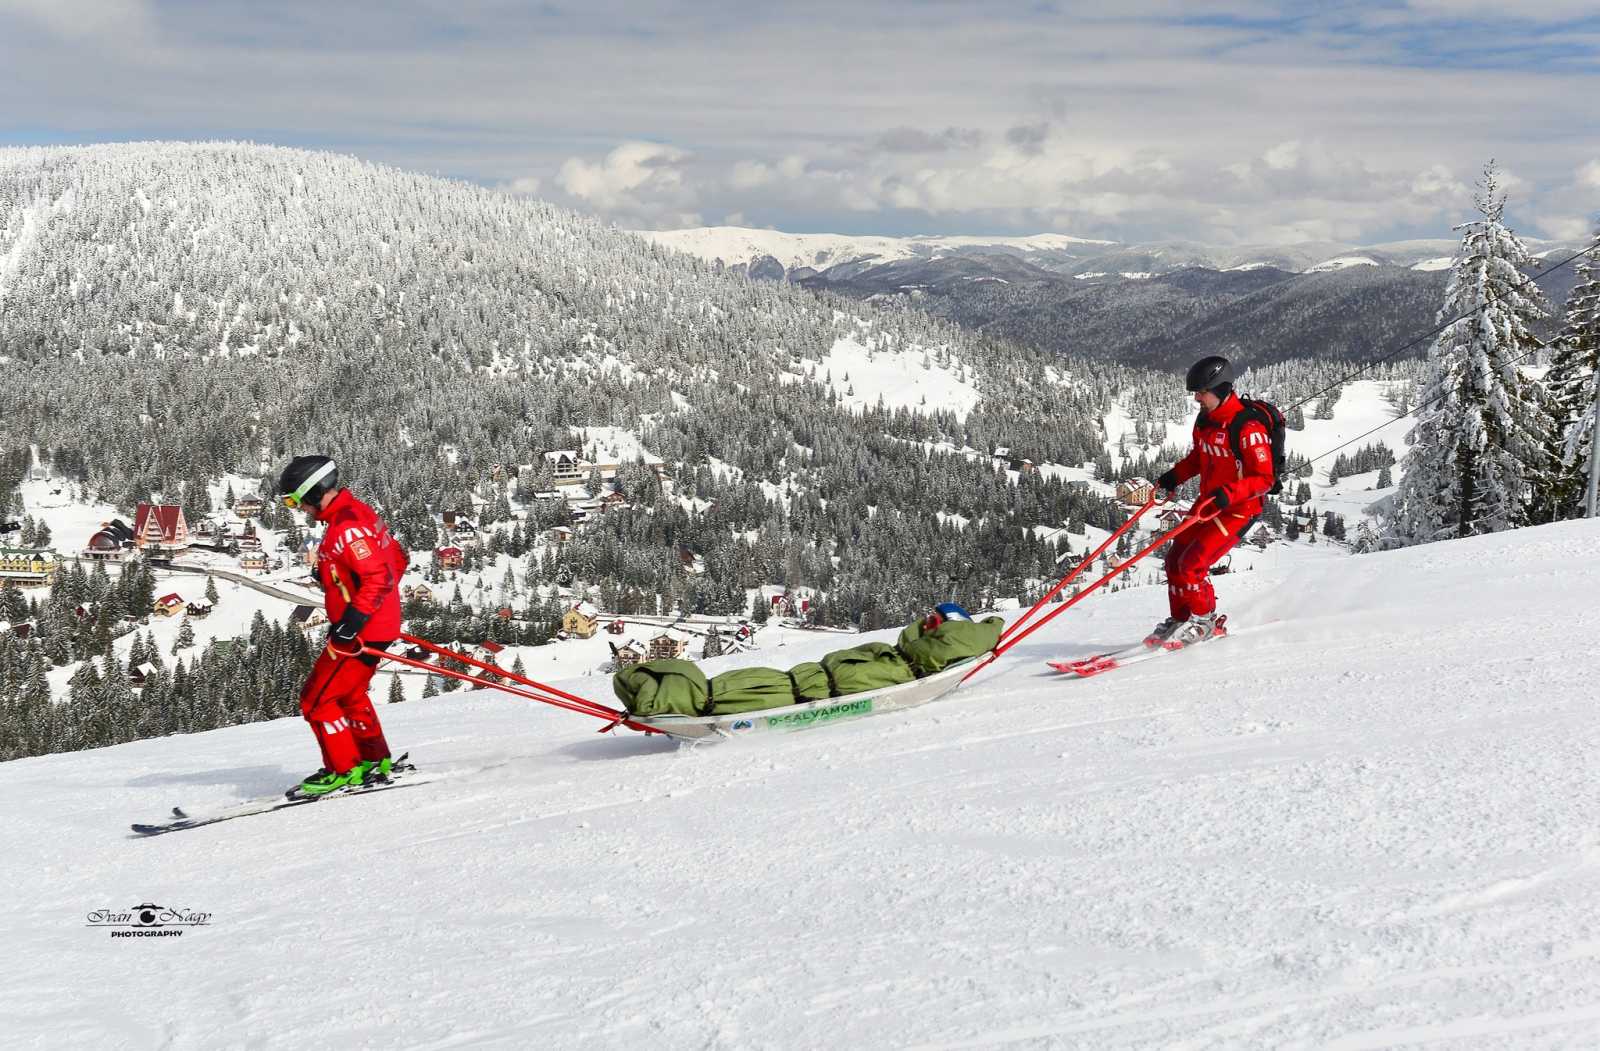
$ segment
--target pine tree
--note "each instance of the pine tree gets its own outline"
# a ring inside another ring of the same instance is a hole
[[[1576,284],[1566,302],[1563,327],[1555,342],[1554,358],[1545,379],[1553,419],[1544,449],[1552,467],[1549,483],[1539,491],[1534,520],[1545,522],[1559,520],[1581,513],[1586,495],[1596,393],[1597,373],[1600,369],[1600,247],[1596,247],[1578,264]]]
[[[1405,473],[1389,515],[1388,530],[1401,543],[1415,543],[1502,530],[1527,523],[1534,488],[1548,483],[1542,441],[1550,425],[1541,389],[1517,368],[1541,347],[1531,328],[1547,310],[1542,293],[1532,284],[1516,287],[1525,280],[1518,267],[1533,264],[1525,246],[1503,222],[1505,200],[1493,163],[1486,167],[1475,202],[1483,218],[1462,225],[1463,241],[1439,318],[1461,318],[1443,329],[1430,350],[1425,381],[1421,386],[1421,411],[1412,435]]]
[[[182,650],[192,647],[195,643],[195,633],[190,621],[186,617],[180,627],[171,652],[175,655]]]
[[[213,605],[217,604],[219,600],[219,593],[214,578],[208,573],[204,594],[207,602]]]
[[[401,703],[406,700],[400,674],[392,674],[387,699],[388,703],[393,704]]]

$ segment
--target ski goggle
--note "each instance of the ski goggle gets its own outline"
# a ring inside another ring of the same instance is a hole
[[[311,490],[325,477],[336,469],[336,464],[330,461],[311,474],[295,491],[281,495],[281,501],[284,506],[292,510],[301,507],[306,494]]]

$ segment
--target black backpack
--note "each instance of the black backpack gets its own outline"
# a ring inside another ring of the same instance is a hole
[[[1240,396],[1242,410],[1235,415],[1228,428],[1229,446],[1241,464],[1244,458],[1241,443],[1242,428],[1253,419],[1264,426],[1270,439],[1274,480],[1271,488],[1267,491],[1267,495],[1277,495],[1282,492],[1286,466],[1286,442],[1287,420],[1283,412],[1270,402]]]

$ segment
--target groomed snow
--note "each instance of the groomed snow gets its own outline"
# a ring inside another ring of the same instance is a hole
[[[383,709],[392,740],[443,781],[147,840],[129,840],[125,826],[179,803],[199,809],[278,790],[316,764],[305,726],[292,719],[0,765],[0,795],[13,845],[0,865],[15,900],[0,916],[0,939],[14,963],[0,983],[7,1047],[347,1046],[605,1048],[882,1047],[1584,1047],[1600,1025],[1600,836],[1595,833],[1593,647],[1572,645],[1600,631],[1600,527],[1585,521],[1359,558],[1328,558],[1217,578],[1234,637],[1096,681],[1065,681],[1040,663],[1123,643],[1146,629],[1165,604],[1158,588],[1097,597],[1062,616],[952,698],[919,710],[798,733],[687,750],[635,736],[596,736],[594,721],[495,695],[458,693]],[[177,938],[118,940],[85,925],[88,912],[147,902],[207,911],[212,921]]]

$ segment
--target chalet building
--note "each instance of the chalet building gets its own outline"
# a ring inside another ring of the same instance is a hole
[[[242,570],[256,572],[264,572],[267,568],[268,562],[265,554],[258,550],[249,550],[240,555],[239,564]]]
[[[547,537],[549,542],[559,546],[565,544],[572,537],[574,532],[571,528],[563,526],[558,526],[548,530]]]
[[[327,622],[325,610],[321,607],[309,605],[298,605],[292,612],[290,618],[291,622],[307,627],[313,627]]]
[[[470,516],[465,512],[457,510],[447,510],[441,513],[441,523],[445,528],[456,529],[464,525],[470,530],[474,528]]]
[[[258,535],[248,533],[233,539],[241,548],[249,550],[257,550],[261,549],[262,543]]]
[[[187,604],[186,610],[187,616],[194,618],[203,618],[209,615],[213,610],[213,606],[205,602],[192,602]]]
[[[582,460],[576,450],[560,450],[562,451],[544,452],[543,457],[545,462],[550,468],[554,478],[559,483],[568,483],[581,482],[587,478],[592,465]]]
[[[662,633],[651,639],[648,646],[648,655],[650,660],[669,659],[681,659],[688,650],[689,640],[685,637],[669,630]]]
[[[629,640],[621,645],[613,647],[613,659],[616,667],[620,668],[636,664],[644,659],[645,649],[638,641]]]
[[[157,668],[151,663],[145,661],[130,671],[128,677],[130,686],[137,689],[145,686],[148,680],[157,674]]]
[[[430,587],[424,584],[403,588],[403,594],[408,600],[432,603],[435,599]]]
[[[460,546],[447,546],[436,549],[435,555],[442,569],[459,569],[464,563],[464,552]]]
[[[0,636],[8,634],[20,640],[27,640],[32,637],[36,626],[33,621],[18,622],[14,624],[0,621]]]
[[[155,600],[153,611],[157,616],[170,617],[184,610],[186,605],[183,599],[176,593],[171,593]]]
[[[246,519],[253,518],[260,515],[263,509],[263,504],[260,499],[251,497],[241,500],[236,503],[233,510],[236,515]]]
[[[706,564],[703,557],[698,553],[687,547],[680,546],[676,552],[680,565],[685,573],[694,576],[703,575],[706,571]]]
[[[134,545],[142,550],[158,552],[170,552],[187,547],[190,541],[190,531],[180,505],[140,503],[137,508],[133,532]]]
[[[483,642],[472,648],[469,655],[483,663],[497,664],[497,658],[506,648],[501,644],[490,640]]]
[[[95,617],[95,610],[92,606],[79,605],[74,608],[74,616],[80,622],[93,620]]]
[[[598,632],[600,616],[598,609],[588,602],[579,602],[565,612],[562,622],[562,630],[571,636],[579,638],[591,638]]]
[[[605,629],[608,634],[617,635],[623,634],[625,630],[625,624],[623,620],[619,618],[609,623]]]
[[[1115,493],[1117,500],[1127,505],[1136,507],[1141,506],[1150,499],[1154,488],[1153,483],[1143,478],[1135,477],[1118,483]]]
[[[48,585],[54,583],[59,566],[59,558],[54,550],[0,547],[0,580],[10,580],[24,586]]]
[[[604,494],[598,498],[599,510],[603,513],[627,506],[627,498],[618,492],[612,491]]]
[[[133,530],[118,519],[102,524],[101,528],[91,536],[81,556],[87,559],[117,561],[130,557],[135,547]]]

